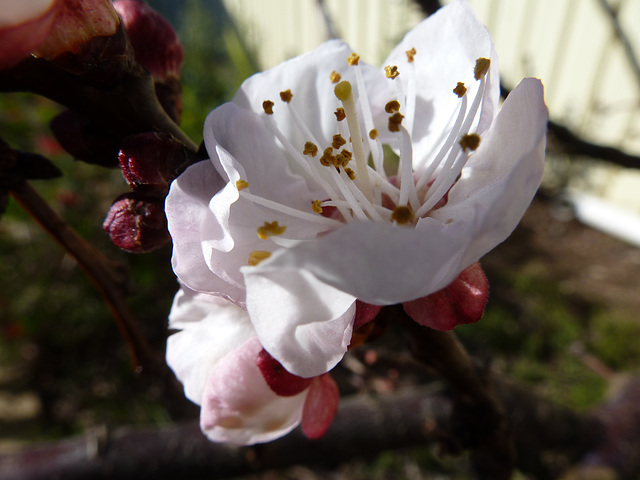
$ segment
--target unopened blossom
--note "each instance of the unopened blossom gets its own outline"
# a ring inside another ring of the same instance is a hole
[[[0,41],[2,45],[0,56],[0,69],[12,67],[30,54],[50,60],[66,52],[78,53],[82,45],[94,38],[114,35],[120,22],[111,0],[4,0],[0,12]]]
[[[60,5],[60,0],[34,0],[30,1],[20,0],[4,0],[0,12],[0,43],[3,47],[0,51],[0,69],[11,68],[24,58],[38,46],[47,37]]]
[[[338,391],[335,383],[328,374],[310,379],[292,376],[263,349],[245,310],[225,299],[181,289],[175,297],[169,327],[180,331],[169,337],[167,345],[167,362],[184,385],[186,397],[201,407],[200,426],[210,440],[245,445],[270,441],[284,435],[300,424],[304,433],[310,438],[318,438],[324,434],[337,411]]]
[[[424,325],[448,330],[461,321],[430,322],[421,315],[436,303],[419,300],[447,288],[450,297],[462,292],[486,297],[486,284],[472,264],[511,234],[538,188],[543,169],[547,113],[540,80],[527,78],[515,88],[499,111],[499,80],[497,58],[491,39],[466,2],[453,1],[410,31],[379,69],[365,64],[344,41],[329,41],[314,50],[246,80],[232,101],[214,110],[205,121],[204,139],[211,160],[189,168],[173,185],[165,207],[174,244],[173,269],[183,283],[198,292],[223,296],[246,308],[263,347],[291,373],[309,378],[330,370],[344,355],[351,338],[357,301],[379,306],[403,303],[408,314]]]

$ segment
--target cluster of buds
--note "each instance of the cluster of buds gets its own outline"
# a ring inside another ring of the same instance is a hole
[[[46,73],[64,71],[62,82],[67,78],[87,87],[87,91],[121,91],[124,79],[129,90],[132,83],[144,89],[152,88],[149,99],[159,101],[158,111],[162,116],[162,109],[175,122],[179,121],[182,109],[180,82],[180,70],[184,57],[183,49],[175,30],[161,15],[141,0],[36,0],[28,2],[21,0],[6,0],[0,13],[0,40],[4,47],[0,55],[0,69],[17,78],[32,76],[41,84]],[[51,98],[70,107],[51,121],[52,132],[64,149],[79,160],[108,167],[120,167],[133,191],[119,197],[112,206],[104,222],[104,229],[116,245],[130,252],[145,252],[159,247],[169,240],[164,213],[164,201],[169,184],[189,161],[187,148],[170,133],[143,133],[158,128],[155,120],[130,122],[124,109],[102,105],[108,120],[94,116],[82,105],[91,103],[92,97],[82,102],[64,102],[65,98],[74,96],[73,86],[53,84],[54,80],[47,79],[53,85],[40,92],[38,87],[32,90],[47,95],[53,91]],[[57,98],[56,88],[66,88],[71,93],[66,97]],[[143,94],[139,102],[149,101]],[[17,89],[25,89],[25,84],[19,84]],[[148,110],[143,104],[138,110]]]
[[[182,143],[169,134],[154,133],[150,132],[129,137],[123,142],[118,156],[120,167],[126,180],[133,191],[122,195],[113,203],[102,227],[116,246],[133,253],[144,253],[163,246],[170,240],[164,209],[164,200],[171,182],[191,161],[189,152]]]

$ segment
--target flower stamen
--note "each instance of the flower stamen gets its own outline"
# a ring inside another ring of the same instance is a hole
[[[251,266],[255,266],[257,265],[264,260],[270,257],[271,256],[271,252],[259,250],[258,250],[251,252],[248,259],[248,265]]]
[[[280,226],[278,221],[268,222],[265,221],[263,225],[257,228],[257,234],[260,239],[265,240],[273,236],[282,235],[286,230],[286,226]]]

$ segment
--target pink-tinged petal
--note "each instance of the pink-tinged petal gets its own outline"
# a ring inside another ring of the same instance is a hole
[[[208,438],[214,441],[246,445],[270,441],[285,435],[300,423],[307,392],[306,390],[294,396],[286,397],[279,396],[270,389],[256,364],[256,360],[262,348],[257,338],[253,338],[240,345],[218,362],[208,378],[202,404],[200,426]]]
[[[267,383],[275,394],[286,397],[296,395],[308,388],[312,381],[312,378],[305,378],[294,375],[289,372],[263,348],[257,358],[257,365]]]
[[[181,330],[168,338],[166,355],[167,363],[184,386],[186,397],[198,405],[202,404],[204,389],[212,368],[225,356],[248,338],[256,337],[246,312],[232,303],[221,298],[203,294],[198,294],[183,287],[176,295],[169,318],[169,328]]]
[[[401,74],[394,80],[402,83],[405,93],[409,90],[410,69],[415,68],[414,82],[417,95],[412,136],[414,157],[414,170],[420,171],[434,155],[451,128],[460,105],[460,99],[452,92],[458,82],[464,82],[468,90],[470,105],[481,83],[473,78],[476,59],[483,57],[491,59],[491,69],[483,99],[481,116],[476,130],[482,134],[489,127],[498,107],[499,95],[499,80],[498,59],[489,34],[466,1],[453,1],[422,22],[407,34],[382,65],[397,65]],[[416,49],[413,64],[408,63],[406,52],[412,48]]]
[[[308,439],[316,439],[321,438],[325,434],[332,422],[338,410],[339,398],[339,391],[336,383],[328,373],[313,379],[304,406],[301,426],[303,432]]]
[[[62,2],[58,0],[38,0],[34,1],[16,0],[5,0],[0,11],[0,44],[2,48],[0,52],[0,70],[10,68],[26,57],[39,45],[43,42],[48,35],[56,15]]]
[[[191,166],[173,182],[165,204],[168,226],[173,242],[173,255],[172,260],[173,270],[180,280],[192,290],[218,294],[231,298],[244,298],[244,289],[230,284],[216,275],[209,269],[202,245],[205,231],[216,222],[208,207],[212,197],[223,187],[224,183],[210,161],[203,161]]]
[[[472,239],[461,261],[462,268],[476,261],[510,235],[528,207],[541,181],[544,164],[548,113],[543,96],[543,86],[538,79],[526,78],[514,89],[505,101],[489,132],[483,137],[479,148],[469,159],[458,182],[450,190],[447,205],[432,213],[433,218],[451,227],[457,234]]]
[[[347,349],[350,342],[355,311],[355,298],[320,281],[307,271],[299,269],[279,268],[269,271],[269,275],[262,275],[258,267],[243,267],[247,289],[247,308],[255,329],[265,349],[291,373],[304,377],[312,377],[320,375],[330,370],[340,361]],[[275,258],[282,250],[273,254]]]
[[[487,299],[489,286],[488,281],[479,263],[474,263],[463,271],[450,285],[435,293],[403,304],[403,308],[408,315],[419,324],[441,331],[450,331],[460,324],[475,323],[481,319]]]

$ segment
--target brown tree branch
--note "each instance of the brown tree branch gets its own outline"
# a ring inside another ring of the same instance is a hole
[[[510,480],[515,464],[515,454],[511,435],[504,410],[487,377],[482,377],[470,356],[453,332],[440,332],[420,325],[408,318],[404,323],[411,336],[411,350],[414,356],[433,368],[446,379],[453,389],[455,399],[452,420],[452,430],[461,447],[471,449],[474,468],[480,480]],[[403,310],[397,309],[397,315],[405,315]]]
[[[439,443],[445,446],[451,440],[450,419],[454,406],[448,394],[430,384],[375,397],[361,395],[342,400],[338,414],[326,435],[318,440],[307,440],[298,429],[287,436],[269,444],[241,447],[211,443],[202,435],[196,422],[151,428],[121,428],[111,432],[97,431],[83,437],[30,446],[16,453],[0,455],[0,478],[7,480],[43,480],[51,478],[70,480],[115,478],[122,480],[146,478],[162,479],[220,479],[299,464],[318,464],[328,466],[361,456],[370,456],[382,451]],[[589,417],[582,417],[534,396],[530,392],[506,382],[496,380],[497,391],[506,406],[518,448],[518,466],[522,471],[534,473],[539,480],[549,480],[559,478],[558,458],[566,458],[559,468],[564,468],[593,446],[599,432],[599,424]],[[548,458],[555,458],[556,464],[546,465]]]
[[[75,232],[39,195],[26,180],[9,186],[10,192],[15,199],[78,263],[85,271],[100,293],[111,312],[124,339],[129,347],[134,369],[138,371],[148,369],[157,372],[164,370],[164,363],[159,360],[137,328],[134,318],[126,302],[124,294],[125,277],[115,264],[110,261]]]

